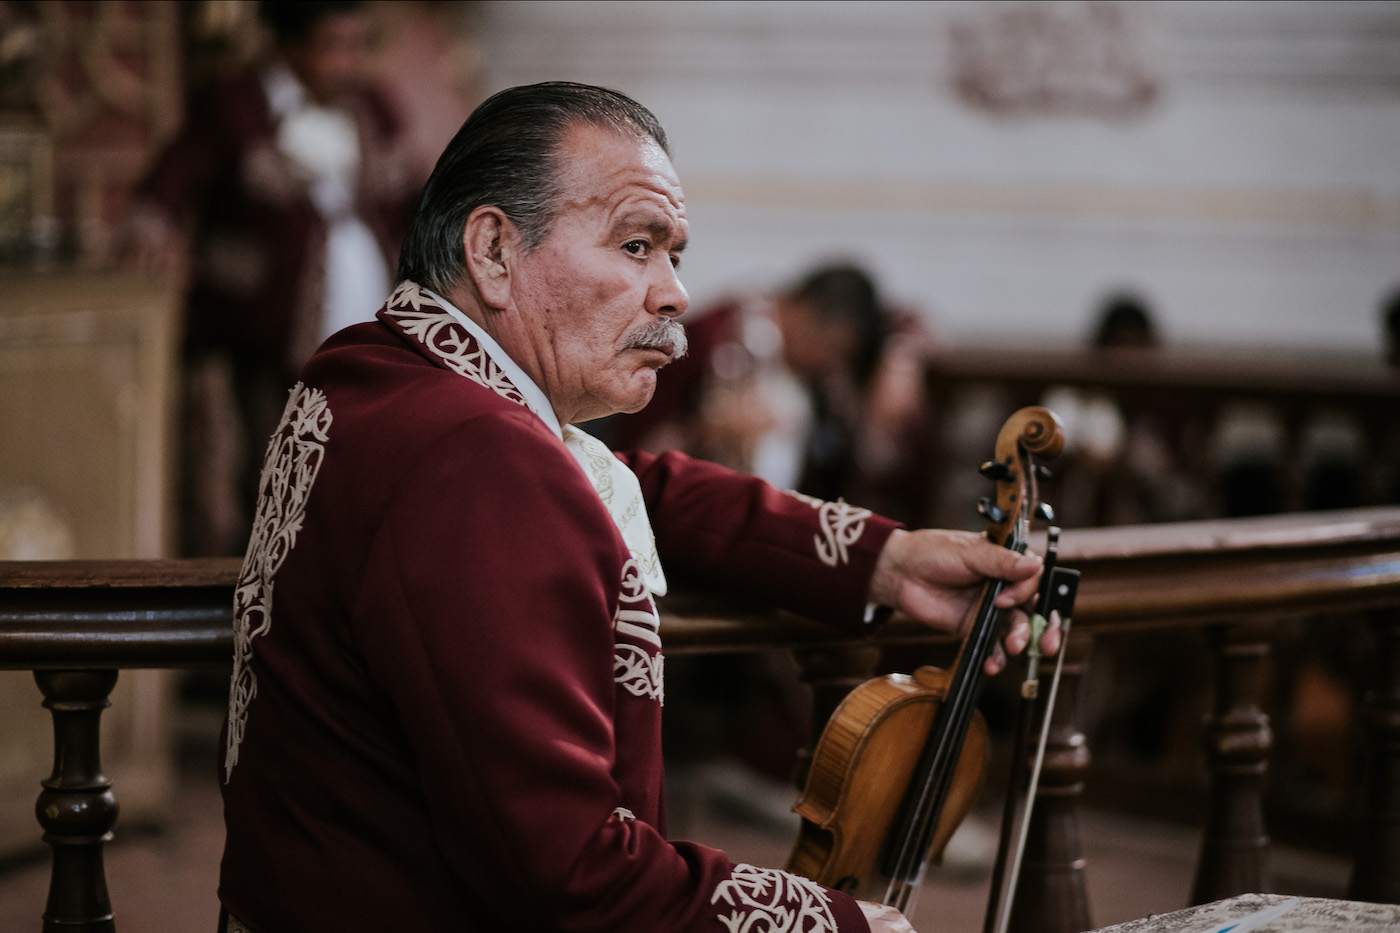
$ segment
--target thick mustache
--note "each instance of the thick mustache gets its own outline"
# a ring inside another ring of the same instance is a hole
[[[688,339],[683,326],[675,319],[663,319],[630,334],[626,344],[626,349],[648,349],[667,353],[672,363],[686,355],[688,348]]]

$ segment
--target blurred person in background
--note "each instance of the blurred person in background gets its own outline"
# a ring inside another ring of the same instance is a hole
[[[641,413],[619,417],[609,426],[616,444],[653,450],[678,449],[758,476],[779,487],[820,498],[857,500],[897,519],[919,523],[924,517],[924,484],[919,480],[931,439],[922,374],[928,339],[912,316],[894,313],[884,304],[871,274],[856,264],[840,263],[818,266],[777,295],[762,294],[726,299],[686,321],[691,354],[659,374],[656,397]]]
[[[180,552],[186,556],[237,555],[247,543],[262,447],[275,426],[297,372],[323,338],[349,324],[373,318],[376,297],[387,292],[399,242],[422,179],[414,167],[399,119],[368,77],[372,25],[363,4],[344,0],[260,3],[258,13],[276,41],[268,58],[193,93],[181,132],[160,153],[136,192],[128,226],[127,263],[155,275],[181,276],[187,283],[184,320],[181,443]]]
[[[1062,481],[1056,506],[1065,527],[1101,526],[1179,520],[1196,517],[1202,492],[1193,489],[1182,466],[1185,418],[1183,414],[1158,407],[1125,412],[1117,399],[1101,391],[1059,385],[1047,391],[1042,403],[1059,415],[1065,427],[1066,445],[1054,472]],[[1161,344],[1158,326],[1146,300],[1132,291],[1112,293],[1100,306],[1088,342],[1093,357],[1105,366],[1122,369],[1151,363]]]

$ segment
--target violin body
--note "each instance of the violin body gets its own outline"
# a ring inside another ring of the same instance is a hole
[[[786,869],[866,901],[879,902],[890,882],[881,869],[884,845],[899,816],[903,790],[912,782],[926,739],[949,687],[950,672],[925,666],[910,675],[891,674],[871,679],[852,690],[837,708],[815,748],[804,791],[793,809],[803,818],[799,835]],[[976,798],[988,754],[988,734],[980,715],[974,717],[954,770],[953,780],[927,855],[936,861]]]

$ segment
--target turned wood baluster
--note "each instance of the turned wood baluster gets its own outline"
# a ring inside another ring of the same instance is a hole
[[[1034,805],[1008,929],[1014,933],[1074,933],[1091,928],[1085,876],[1085,861],[1081,853],[1078,817],[1078,806],[1091,756],[1078,721],[1079,685],[1089,663],[1093,638],[1077,631],[1068,642],[1036,800]],[[1049,697],[1052,664],[1044,663],[1039,696]]]
[[[1377,651],[1376,680],[1360,708],[1367,739],[1367,758],[1364,775],[1361,825],[1356,860],[1348,889],[1348,897],[1355,900],[1400,903],[1400,613],[1393,609],[1372,616],[1371,623],[1376,635]]]
[[[1202,904],[1241,894],[1268,892],[1266,864],[1270,842],[1264,822],[1262,787],[1273,742],[1269,718],[1259,707],[1264,663],[1268,655],[1267,628],[1259,626],[1217,626],[1208,630],[1215,668],[1215,698],[1213,712],[1206,718],[1204,742],[1211,775],[1210,809],[1191,897],[1193,904]]]
[[[103,865],[103,845],[110,840],[119,807],[100,765],[100,717],[118,677],[115,670],[73,671],[40,671],[33,673],[54,720],[54,767],[37,800],[36,815],[53,850],[52,873],[43,929],[45,933],[113,933],[115,928]]]

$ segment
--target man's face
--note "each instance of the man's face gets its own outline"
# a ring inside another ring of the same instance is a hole
[[[658,369],[685,352],[685,333],[674,318],[686,310],[689,299],[675,272],[688,237],[682,191],[670,161],[657,143],[582,123],[568,131],[561,143],[562,198],[545,241],[518,261],[510,286],[515,311],[508,353],[538,382],[564,424],[643,408],[654,393]]]

